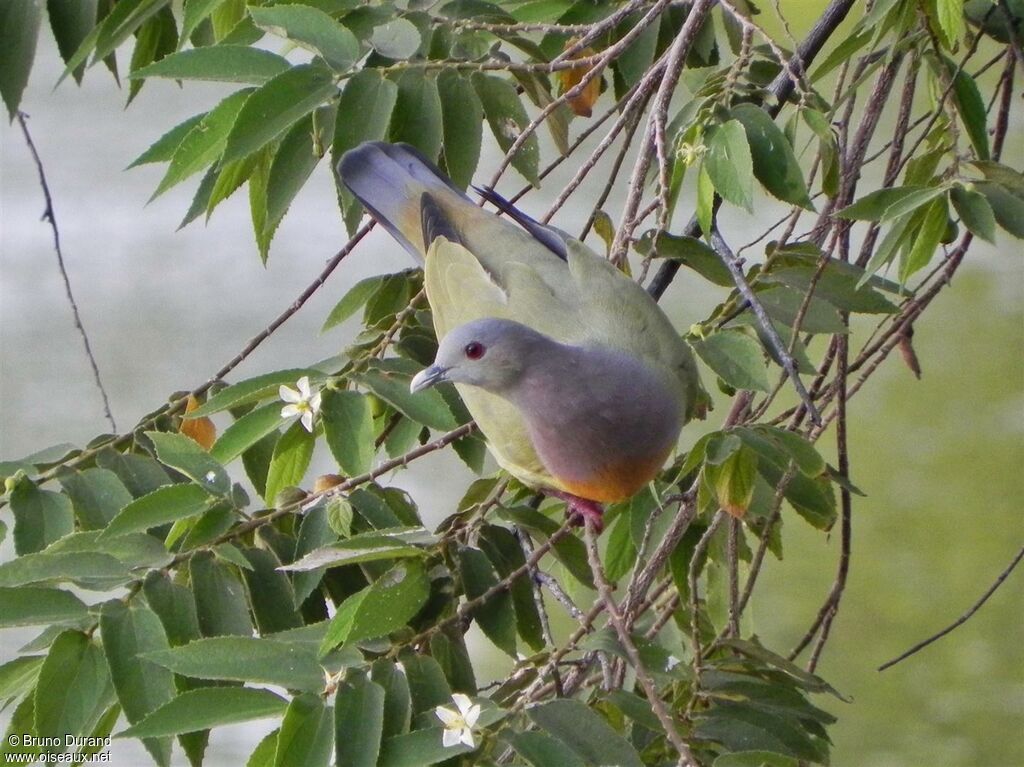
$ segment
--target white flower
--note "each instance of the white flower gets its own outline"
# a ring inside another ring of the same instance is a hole
[[[319,391],[314,393],[311,390],[308,376],[304,376],[297,381],[297,390],[282,384],[279,389],[279,396],[281,400],[287,403],[281,410],[281,417],[288,418],[299,416],[303,426],[309,432],[313,432],[313,420],[321,405],[321,395]]]
[[[480,715],[481,709],[478,704],[473,704],[469,697],[460,693],[455,693],[452,698],[458,710],[440,706],[435,707],[435,715],[444,723],[443,746],[447,748],[463,743],[471,748],[475,747],[472,730]]]

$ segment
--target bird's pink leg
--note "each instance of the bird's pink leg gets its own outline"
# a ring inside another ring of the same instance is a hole
[[[568,493],[551,489],[544,491],[550,496],[566,501],[568,514],[578,526],[589,522],[598,533],[603,529],[603,506],[599,503]]]

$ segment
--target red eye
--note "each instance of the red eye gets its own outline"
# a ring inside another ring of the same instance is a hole
[[[467,344],[464,348],[464,352],[467,358],[471,360],[479,360],[485,353],[486,349],[481,343],[474,341]]]

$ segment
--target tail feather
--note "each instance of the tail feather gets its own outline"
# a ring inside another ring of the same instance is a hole
[[[426,249],[422,228],[421,202],[424,196],[441,196],[455,194],[468,202],[468,198],[425,157],[408,144],[389,144],[381,142],[366,142],[345,153],[338,164],[337,171],[343,183],[381,225],[418,260],[422,260]]]

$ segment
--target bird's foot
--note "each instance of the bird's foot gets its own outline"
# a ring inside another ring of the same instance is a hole
[[[599,534],[603,529],[603,506],[599,503],[565,492],[554,490],[547,490],[545,494],[561,499],[567,503],[567,513],[573,525],[578,526],[590,525]]]

